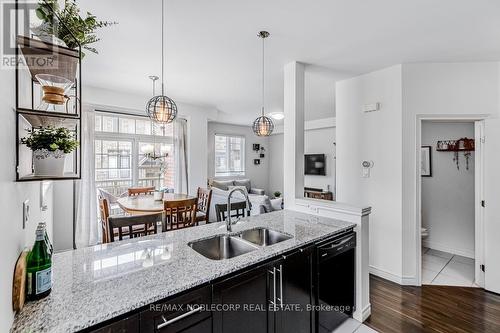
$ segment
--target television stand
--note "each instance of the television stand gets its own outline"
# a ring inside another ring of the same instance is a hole
[[[333,195],[333,193],[329,191],[325,192],[320,189],[308,188],[304,188],[304,197],[308,198],[326,200],[332,201],[334,200]]]

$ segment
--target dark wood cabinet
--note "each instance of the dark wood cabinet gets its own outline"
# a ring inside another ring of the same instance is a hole
[[[268,332],[269,318],[268,306],[269,302],[268,282],[269,278],[268,266],[264,265],[225,280],[218,283],[213,286],[213,306],[217,309],[213,312],[214,332],[221,333],[231,333],[235,332],[242,333],[248,332],[249,333]]]
[[[314,315],[310,305],[313,304],[313,298],[312,259],[313,247],[302,249],[289,255],[285,255],[283,259],[279,264],[279,274],[280,288],[282,288],[283,305],[277,313],[279,319],[277,327],[277,332],[312,332],[313,322]]]
[[[235,332],[263,333],[308,332],[312,332],[314,315],[309,306],[313,303],[312,280],[312,259],[313,247],[298,250],[288,255],[281,256],[267,265],[261,266],[229,279],[223,281],[214,285],[214,304],[221,307],[222,311],[215,312],[213,316],[214,324],[214,332],[220,333]]]
[[[122,319],[95,330],[90,331],[93,333],[140,333],[140,324],[139,315],[137,314]]]
[[[211,332],[212,320],[210,309],[206,308],[211,304],[211,287],[207,286],[195,290],[165,302],[154,304],[150,306],[149,310],[141,312],[140,317],[140,333],[147,333],[154,332],[163,333],[172,333],[176,332],[191,333],[202,333]]]

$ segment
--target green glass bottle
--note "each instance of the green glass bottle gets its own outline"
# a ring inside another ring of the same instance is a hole
[[[53,253],[53,246],[48,236],[46,228],[46,223],[44,222],[40,222],[39,225],[40,228],[41,226],[44,230],[44,239],[46,243],[48,251],[49,251],[50,255],[54,254]]]
[[[29,300],[35,300],[43,298],[50,294],[52,285],[52,264],[50,252],[46,244],[45,237],[45,231],[43,227],[39,227],[36,231],[36,240],[34,245],[27,258],[26,298]]]

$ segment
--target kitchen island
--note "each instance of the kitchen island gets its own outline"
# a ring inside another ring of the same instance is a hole
[[[292,237],[271,246],[265,246],[230,259],[216,260],[210,259],[195,251],[189,244],[198,240],[227,233],[225,223],[216,223],[129,240],[91,247],[55,254],[53,258],[53,292],[43,300],[27,303],[21,312],[16,315],[11,332],[76,332],[80,331],[111,332],[120,330],[106,329],[106,325],[113,325],[115,321],[127,328],[122,332],[149,331],[144,329],[145,318],[150,318],[156,329],[159,323],[169,322],[168,316],[153,318],[155,311],[176,311],[160,306],[166,304],[178,304],[184,296],[186,303],[192,303],[191,295],[195,295],[200,304],[220,301],[225,297],[224,290],[239,283],[246,274],[267,274],[280,265],[268,262],[284,255],[290,255],[294,250],[313,251],[307,247],[355,228],[353,223],[287,210],[244,218],[233,226],[232,234],[245,230],[265,227]],[[220,332],[222,312],[212,315],[204,325]],[[182,314],[197,310],[199,316],[211,312],[189,306]],[[263,281],[266,288],[265,296],[269,297],[269,275]],[[303,271],[302,275],[312,277],[313,272]],[[162,303],[177,297],[174,303]]]

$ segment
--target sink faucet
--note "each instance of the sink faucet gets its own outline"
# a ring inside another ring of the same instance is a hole
[[[226,224],[227,232],[232,232],[231,210],[231,198],[234,192],[239,192],[243,194],[245,198],[246,202],[246,209],[247,211],[251,210],[251,204],[249,200],[247,192],[245,191],[241,188],[234,188],[229,192],[227,202],[227,213]]]

